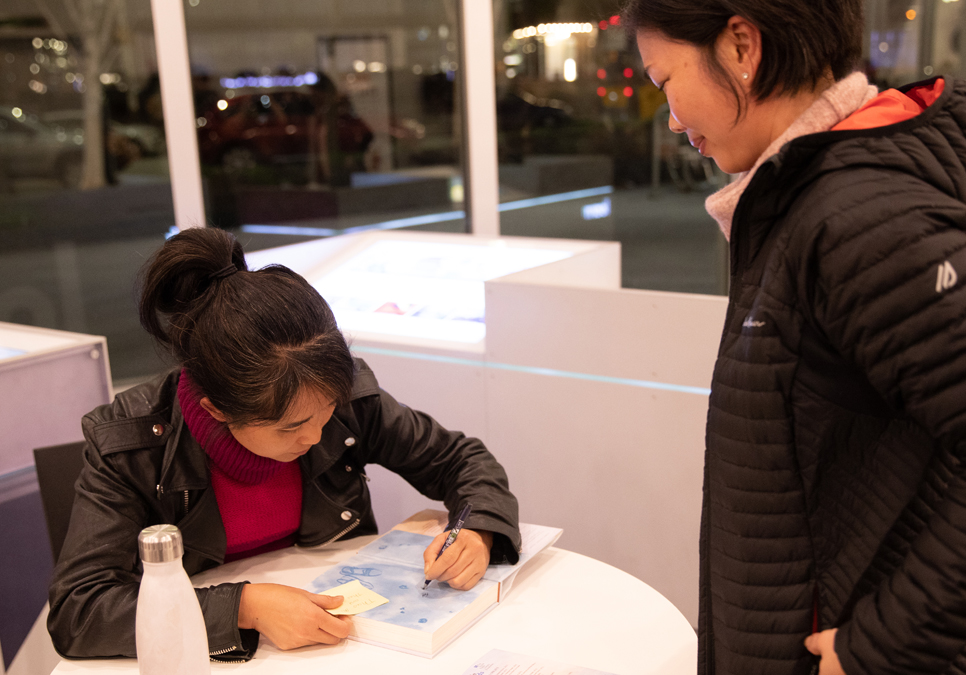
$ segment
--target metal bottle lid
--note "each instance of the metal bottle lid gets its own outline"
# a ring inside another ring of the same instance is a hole
[[[183,542],[181,532],[176,526],[168,524],[150,526],[142,530],[138,537],[138,549],[142,561],[155,563],[168,562],[180,559],[183,554]]]

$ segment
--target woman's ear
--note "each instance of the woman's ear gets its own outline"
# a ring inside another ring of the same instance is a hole
[[[227,423],[227,417],[213,405],[208,397],[202,397],[200,401],[201,407],[213,417],[216,421],[223,423]]]
[[[740,16],[733,16],[719,38],[719,57],[723,65],[741,82],[749,87],[754,81],[761,61],[762,47],[760,30],[754,24]]]

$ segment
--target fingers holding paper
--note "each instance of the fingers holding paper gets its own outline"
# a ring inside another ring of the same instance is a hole
[[[444,582],[459,590],[468,590],[474,587],[485,572],[489,563],[493,537],[492,532],[463,529],[455,540],[437,560],[437,556],[444,544],[449,533],[445,532],[437,536],[424,551],[424,567],[426,579]]]
[[[313,644],[336,644],[349,635],[349,618],[333,616],[324,610],[334,609],[342,604],[342,597],[321,596],[296,588],[275,584],[249,584],[243,588],[239,611],[238,624],[240,628],[254,629],[267,637],[283,651]]]
[[[333,615],[327,611],[323,611],[321,614],[317,614],[319,637],[318,642],[325,644],[335,644],[348,637],[351,623],[351,617]],[[334,610],[343,605],[343,596],[337,596],[319,595],[308,593],[309,598],[320,608],[324,610]]]

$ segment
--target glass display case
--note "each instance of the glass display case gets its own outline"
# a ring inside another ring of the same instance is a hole
[[[5,323],[0,322],[0,426],[4,431],[0,440],[0,476],[33,466],[33,448],[82,440],[81,417],[97,406],[111,401],[113,394],[106,339],[102,337]]]

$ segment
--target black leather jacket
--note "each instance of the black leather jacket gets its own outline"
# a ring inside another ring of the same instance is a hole
[[[84,417],[85,465],[78,479],[70,526],[51,584],[48,628],[57,652],[68,657],[135,656],[135,610],[142,569],[137,550],[137,536],[141,529],[152,524],[173,523],[182,531],[185,549],[183,564],[189,575],[224,563],[226,535],[209,477],[205,453],[185,426],[176,394],[179,371],[175,371],[118,395],[113,404],[99,407]],[[444,501],[451,515],[467,501],[474,507],[465,527],[495,532],[491,562],[517,562],[520,543],[517,500],[509,491],[506,473],[481,441],[445,429],[428,416],[400,404],[379,387],[373,372],[359,359],[350,403],[339,407],[324,428],[320,442],[299,459],[303,478],[302,516],[295,543],[301,546],[318,546],[341,538],[377,533],[364,467],[374,462],[397,472],[427,497]],[[258,644],[258,633],[237,628],[242,582],[196,589],[208,631],[209,649],[214,659],[250,660]]]

